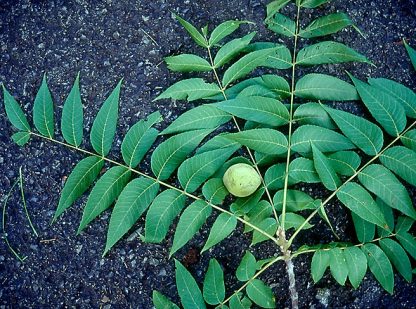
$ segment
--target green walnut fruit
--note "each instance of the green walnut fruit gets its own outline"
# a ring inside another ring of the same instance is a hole
[[[228,191],[233,195],[239,197],[246,197],[254,193],[261,184],[261,179],[257,172],[251,165],[243,163],[239,163],[233,165],[228,168],[223,177],[223,182]]]

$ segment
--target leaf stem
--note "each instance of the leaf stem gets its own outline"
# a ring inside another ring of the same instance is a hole
[[[410,125],[392,141],[377,154],[361,167],[330,195],[326,198],[321,207],[323,207],[331,201],[336,195],[342,187],[353,180],[368,166],[373,162],[379,158],[385,151],[391,147],[405,134],[413,127],[416,125],[416,121],[415,121]],[[313,211],[294,233],[288,241],[289,247],[297,235],[302,229],[319,211],[320,207]]]
[[[125,165],[121,163],[103,156],[89,151],[57,140],[34,132],[28,132],[32,135],[66,147],[80,152],[91,156],[95,156],[100,158],[114,165],[120,166],[125,168],[136,174],[146,178],[154,181],[167,188],[172,189],[181,193],[195,200],[200,200],[206,202],[210,206],[215,209],[221,212],[226,213],[231,216],[237,217],[236,219],[257,231],[277,244],[277,238],[267,233],[261,229],[247,221],[237,216],[231,212],[209,202],[208,202],[201,198],[185,191],[169,184],[138,170],[134,169],[129,166]]]
[[[300,9],[300,5],[297,6],[296,24],[294,40],[293,54],[292,58],[292,65],[291,88],[290,105],[289,118],[288,141],[288,148],[286,160],[285,175],[284,181],[283,196],[281,222],[281,227],[282,233],[284,236],[285,226],[285,221],[287,201],[287,195],[289,175],[289,169],[291,153],[291,143],[293,120],[294,95],[295,91],[295,84],[296,62],[296,54],[298,38],[299,29]]]
[[[31,218],[28,211],[26,203],[26,199],[24,193],[23,184],[22,167],[20,167],[19,170],[19,181],[21,196],[22,196],[23,206],[24,210],[30,226],[32,230],[36,237],[38,237],[38,233],[32,223]]]
[[[272,206],[274,216],[277,222],[278,225],[279,223],[279,218],[276,210],[274,206],[273,205],[273,200],[264,180],[264,178],[261,173],[258,166],[254,156],[251,151],[248,147],[245,147],[250,158],[260,178],[266,194],[269,201]],[[227,96],[225,92],[226,87],[223,86],[221,80],[220,80],[214,64],[212,55],[210,47],[208,45],[207,50],[208,54],[213,73],[214,73],[215,78],[223,96],[225,100],[228,100]],[[235,125],[238,131],[241,132],[241,129],[239,125],[235,116],[233,114],[232,118]]]

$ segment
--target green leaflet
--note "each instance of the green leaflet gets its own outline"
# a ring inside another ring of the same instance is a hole
[[[380,156],[380,160],[384,166],[385,166],[403,179],[414,186],[416,186],[416,153],[409,149],[402,146],[396,146],[388,149]]]
[[[111,215],[107,236],[106,246],[103,255],[105,255],[137,221],[147,208],[155,197],[159,189],[159,184],[150,179],[141,177],[133,180],[125,186],[125,187],[118,198]]]
[[[276,13],[273,18],[272,18],[267,21],[267,25],[268,29],[278,34],[280,34],[289,37],[294,37],[296,32],[296,23],[285,15],[278,13]]]
[[[26,117],[22,109],[18,103],[5,87],[3,83],[2,85],[3,89],[3,96],[6,113],[9,120],[13,126],[17,129],[21,131],[31,131],[31,129],[28,122]]]
[[[219,134],[210,139],[196,150],[196,154],[200,154],[204,152],[220,149],[226,149],[224,148],[234,147],[239,145],[240,144],[236,142],[229,139],[225,137],[225,134]]]
[[[367,167],[361,172],[358,175],[359,180],[364,186],[367,189],[382,199],[389,206],[398,210],[404,214],[416,220],[416,211],[413,206],[411,199],[406,189],[394,175],[384,166],[377,164],[372,164]]]
[[[64,104],[62,112],[61,124],[61,128],[62,134],[64,138],[68,143],[77,147],[82,143],[83,135],[83,107],[80,93],[79,80],[79,72],[72,87],[72,88]]]
[[[211,305],[216,305],[224,301],[225,297],[225,292],[224,275],[222,269],[220,265],[216,259],[210,259],[208,268],[204,279],[203,288],[203,296],[206,302]]]
[[[190,23],[179,16],[175,14],[175,17],[179,22],[186,30],[192,38],[199,46],[207,48],[208,47],[208,43],[207,41],[201,33],[191,24]]]
[[[121,79],[117,85],[105,101],[99,111],[93,123],[91,130],[90,138],[91,144],[95,151],[99,154],[103,156],[107,155],[111,149],[112,143],[114,139],[115,134],[117,125],[118,113],[118,106],[119,102],[120,90],[122,81]]]
[[[263,65],[265,61],[268,57],[273,55],[278,48],[267,48],[269,49],[264,49],[251,52],[246,55],[242,57],[236,62],[229,67],[225,72],[223,76],[222,83],[225,88],[232,82],[247,75],[252,71],[259,66]]]
[[[286,212],[298,212],[307,209],[315,209],[316,207],[314,203],[314,199],[307,194],[301,191],[289,189],[287,190],[286,203]],[[280,212],[282,211],[283,203],[284,190],[280,190],[274,195],[273,199],[273,203],[276,210]]]
[[[282,160],[281,159],[286,156],[283,154],[275,155],[265,154],[261,152],[256,151],[254,152],[256,163],[257,161],[257,165],[261,167],[266,166],[270,166],[268,165],[272,164],[278,160]]]
[[[395,229],[395,230],[397,233],[402,232],[408,232],[409,230],[412,226],[414,222],[414,220],[408,217],[403,216],[399,216],[397,219],[397,223]]]
[[[277,190],[283,188],[284,184],[284,179],[286,167],[286,164],[282,163],[279,163],[268,168],[264,176],[264,180],[266,185],[268,189],[273,190]]]
[[[299,36],[305,38],[312,38],[316,37],[325,36],[339,31],[348,26],[352,25],[352,22],[348,16],[344,13],[334,13],[326,16],[320,17],[316,19],[305,28],[299,32]]]
[[[228,100],[214,104],[214,106],[222,110],[240,118],[274,126],[280,126],[288,123],[289,117],[289,113],[286,107],[279,101],[271,98],[267,98],[259,96],[246,97],[242,96],[235,99]]]
[[[348,273],[348,269],[346,260],[343,252],[344,251],[339,248],[334,248],[329,251],[329,261],[331,274],[334,278],[340,285],[344,285],[347,278]]]
[[[257,279],[253,279],[255,280],[250,281],[246,288],[246,292],[249,297],[252,301],[258,305],[263,308],[275,308],[275,298],[271,289],[271,288],[264,284],[261,280]]]
[[[180,262],[175,259],[176,272],[175,273],[176,280],[176,284],[179,296],[181,300],[181,303],[184,309],[204,309],[206,308],[202,294],[194,278],[193,277]]]
[[[359,248],[352,246],[354,247],[349,247],[345,248],[343,253],[347,265],[348,273],[349,280],[354,288],[357,289],[364,277],[366,273],[367,269],[367,260],[365,255]]]
[[[178,178],[181,185],[187,193],[192,193],[197,189],[223,165],[228,159],[239,147],[238,146],[232,147],[205,152],[201,154],[198,154],[186,160],[179,166],[178,171]]]
[[[293,151],[301,153],[309,153],[312,151],[311,147],[311,143],[315,144],[318,149],[322,152],[331,152],[354,149],[355,147],[346,137],[334,131],[324,128],[318,126],[310,125],[303,125],[296,129],[292,136],[291,143],[291,147]]]
[[[320,150],[313,143],[312,145],[314,166],[324,186],[329,190],[333,191],[337,189],[341,185],[341,181],[338,177],[330,162]]]
[[[380,78],[372,79],[374,78],[369,78],[368,81],[370,85],[374,86],[387,93],[394,97],[398,102],[404,109],[407,116],[411,118],[416,118],[416,94],[410,89],[401,84],[394,81],[388,79]]]
[[[393,233],[394,229],[394,224],[395,220],[393,212],[393,209],[382,200],[378,197],[377,196],[376,202],[379,207],[381,210],[386,220],[388,227],[385,229],[378,227],[377,228],[378,235],[381,237],[386,237]]]
[[[181,248],[195,235],[205,222],[212,212],[211,206],[204,201],[200,200],[197,200],[194,202],[185,209],[180,218],[175,232],[172,246],[170,252],[171,257],[175,252]]]
[[[244,49],[252,40],[256,33],[253,32],[243,37],[235,39],[228,42],[221,47],[216,54],[214,60],[214,68],[218,68],[222,66],[227,63],[244,50]]]
[[[169,70],[177,72],[206,72],[211,71],[212,67],[208,61],[196,55],[192,54],[181,54],[179,55],[166,57],[165,60]]]
[[[260,200],[263,195],[265,190],[264,188],[260,186],[260,187],[256,192],[251,195],[247,197],[240,197],[236,199],[234,203],[231,204],[230,209],[232,212],[239,216],[247,213],[251,211],[253,207],[255,207]]]
[[[22,131],[18,132],[17,132],[12,135],[12,139],[17,145],[22,146],[26,144],[29,141],[30,137],[30,132]]]
[[[209,39],[209,45],[212,46],[216,44],[222,40],[224,38],[234,32],[234,31],[238,29],[241,24],[250,23],[252,23],[247,21],[230,20],[222,23],[215,28],[212,32]]]
[[[273,218],[266,218],[256,225],[259,229],[265,232],[269,235],[275,235],[277,231],[278,227],[278,225],[275,219]],[[269,239],[269,238],[258,231],[254,229],[252,240],[250,245],[252,246],[259,243],[263,242]]]
[[[257,226],[265,219],[271,216],[273,212],[272,207],[269,202],[265,201],[266,200],[262,200],[257,203],[257,204],[253,206],[246,216],[246,220],[250,223],[256,226]],[[245,233],[253,230],[254,229],[250,226],[245,224],[244,231]]]
[[[222,135],[229,139],[237,142],[251,149],[267,154],[282,154],[286,152],[288,143],[286,138],[281,132],[271,129],[254,129],[233,133]]]
[[[416,128],[405,133],[401,138],[402,143],[408,148],[409,148],[414,151],[416,151]]]
[[[192,101],[203,98],[208,98],[211,96],[221,93],[221,91],[217,85],[213,83],[207,83],[201,78],[190,78],[181,80],[175,83],[164,91],[157,97],[153,100],[167,99],[169,98],[177,100],[183,100]]]
[[[381,248],[398,271],[409,283],[412,279],[412,269],[410,261],[407,255],[402,246],[393,240],[388,238],[384,238],[379,241],[379,244]]]
[[[221,204],[225,198],[229,193],[223,183],[222,178],[212,178],[207,181],[204,184],[202,188],[202,193],[205,199],[209,202],[216,205]]]
[[[299,157],[301,158],[297,158],[290,162],[289,169],[289,177],[291,182],[294,183],[304,182],[309,183],[317,183],[321,182],[320,178],[315,169],[314,164],[312,160]]]
[[[370,222],[375,224],[383,228],[387,226],[385,219],[381,211],[369,193],[363,188],[358,184],[349,182],[349,183],[344,184],[336,194],[339,200],[348,208],[353,212],[363,219]]]
[[[416,50],[409,46],[407,42],[404,40],[403,39],[404,44],[409,56],[413,66],[415,69],[416,71]]]
[[[94,219],[110,206],[118,197],[129,180],[131,173],[129,170],[121,166],[116,166],[109,169],[96,183],[91,192],[83,212],[82,219],[77,232],[78,234]]]
[[[294,113],[294,120],[301,124],[301,125],[306,124],[314,125],[325,128],[330,129],[334,129],[336,128],[335,124],[331,118],[321,104],[317,103],[309,102],[311,103],[306,103],[302,104],[298,107],[296,109]]]
[[[350,176],[354,175],[361,163],[361,159],[359,155],[355,152],[351,151],[340,151],[328,155],[327,158],[332,166],[332,167],[336,172],[338,174],[346,176]]]
[[[394,279],[392,267],[390,262],[388,258],[382,250],[377,246],[373,244],[366,244],[361,248],[366,255],[368,261],[368,265],[371,271],[384,289],[391,294],[393,293],[394,283]]]
[[[347,112],[346,112],[326,107],[324,108],[327,112],[335,122],[345,136],[349,138],[355,145],[368,155],[373,156],[379,153],[383,146],[384,139],[382,130],[376,125],[365,119]]]
[[[230,309],[250,309],[252,305],[252,302],[246,297],[241,298],[242,293],[236,293],[230,300]]]
[[[54,135],[54,121],[53,102],[52,97],[47,84],[46,74],[44,74],[41,85],[37,93],[34,101],[33,114],[33,121],[36,128],[41,134],[52,139]]]
[[[147,121],[141,120],[134,125],[130,129],[126,134],[123,140],[121,147],[122,156],[125,163],[132,168],[134,168],[138,165],[155,141],[157,137],[159,132],[155,129],[150,127],[156,123],[162,120],[161,116],[159,112],[155,112],[148,116]]]
[[[291,0],[275,0],[266,5],[267,16],[265,20],[266,20],[266,22],[271,18],[282,8],[287,5],[290,1]]]
[[[351,213],[356,233],[358,241],[362,243],[366,243],[371,241],[374,239],[375,235],[375,225],[363,219],[354,213]]]
[[[162,131],[162,134],[171,134],[186,131],[201,129],[213,129],[229,121],[232,117],[227,113],[222,111],[216,107],[212,105],[200,105],[182,114],[169,125],[166,129]]]
[[[252,253],[248,251],[247,250],[241,261],[236,271],[236,275],[238,280],[241,281],[247,281],[251,279],[254,275],[256,271],[256,259]]]
[[[152,298],[153,304],[155,307],[155,309],[179,309],[179,307],[168,299],[168,298],[159,292],[155,290],[153,292]]]
[[[66,181],[63,190],[62,190],[58,206],[54,215],[53,222],[84,193],[95,180],[98,175],[103,167],[104,163],[103,159],[95,156],[91,156],[85,158],[78,163],[73,170]]]
[[[274,52],[267,58],[262,66],[270,68],[278,69],[279,70],[288,69],[292,67],[292,56],[290,51],[285,45],[268,42],[257,42],[249,45],[247,49],[250,51],[256,51],[274,48]]]
[[[354,50],[345,45],[344,44],[332,41],[326,41],[324,42],[320,42],[306,47],[299,51],[296,58],[296,64],[305,65],[314,65],[334,63],[355,62],[362,62],[371,63],[368,59]]]
[[[355,85],[358,92],[362,100],[372,115],[377,121],[384,128],[388,134],[395,137],[401,132],[402,132],[406,125],[406,117],[404,109],[396,99],[386,92],[359,80],[350,75],[350,77]]]
[[[203,130],[198,130],[181,133],[170,138],[160,144],[154,151],[151,157],[151,169],[158,179],[163,180],[168,179],[175,170],[185,159],[213,129],[205,129]]]
[[[145,231],[145,242],[160,243],[165,237],[174,219],[181,211],[185,205],[186,198],[187,197],[180,192],[172,189],[169,189],[162,192],[155,198],[150,206],[146,216]]]
[[[300,215],[294,213],[288,212],[286,212],[285,223],[285,230],[289,230],[289,229],[293,228],[296,230],[306,221],[305,218]],[[313,225],[306,223],[302,228],[303,230],[308,229],[313,227]],[[280,215],[279,218],[280,222],[282,219],[282,215]]]
[[[201,253],[207,250],[220,242],[227,237],[233,232],[237,225],[237,220],[235,216],[232,216],[226,213],[221,213],[217,218],[214,223],[212,227],[208,238],[204,246],[201,251]]]
[[[276,98],[276,93],[265,87],[260,85],[251,85],[253,86],[249,86],[240,92],[237,96],[237,98],[245,99],[245,97],[255,97]]]
[[[295,95],[300,98],[321,100],[340,101],[346,101],[356,100],[360,99],[354,86],[338,78],[328,75],[323,74],[311,73],[304,76],[297,81],[295,89]]]
[[[321,5],[329,2],[331,0],[304,0],[300,1],[300,6],[306,8],[315,8]]]
[[[316,283],[322,278],[326,270],[330,263],[330,255],[328,251],[321,250],[317,250],[314,254],[312,258],[311,267],[311,273],[313,281]]]
[[[290,88],[289,84],[283,77],[276,75],[271,74],[268,74],[261,76],[261,80],[265,87],[270,90],[274,92],[278,95],[278,99],[282,99],[286,98],[290,96]]]
[[[402,232],[397,233],[396,237],[405,250],[416,260],[416,241],[414,236],[408,233],[402,231]]]

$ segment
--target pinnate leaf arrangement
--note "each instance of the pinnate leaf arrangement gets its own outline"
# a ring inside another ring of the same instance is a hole
[[[269,29],[290,42],[291,51],[287,46],[270,42],[253,42],[254,32],[238,38],[228,39],[240,26],[250,22],[230,20],[222,23],[209,33],[207,26],[200,30],[180,17],[175,17],[201,49],[201,55],[182,54],[165,58],[168,68],[176,72],[196,72],[194,77],[180,80],[161,93],[155,100],[167,99],[197,101],[196,106],[181,115],[161,132],[154,127],[163,119],[158,111],[133,125],[124,137],[121,147],[122,162],[107,157],[112,148],[118,120],[118,110],[122,81],[110,93],[95,118],[90,135],[91,151],[83,147],[83,110],[78,74],[62,110],[61,130],[64,141],[55,137],[53,102],[45,74],[33,104],[33,130],[20,106],[3,84],[4,104],[8,119],[17,131],[11,138],[22,147],[32,138],[48,140],[86,155],[73,169],[62,190],[53,222],[91,188],[78,229],[79,234],[98,216],[110,209],[111,215],[103,256],[108,253],[136,223],[141,216],[146,216],[143,242],[162,243],[175,219],[179,216],[170,253],[171,257],[190,241],[210,217],[216,217],[201,253],[205,252],[225,239],[241,224],[245,233],[252,233],[252,246],[265,241],[279,248],[281,255],[259,260],[247,249],[234,275],[241,284],[237,291],[226,291],[223,268],[214,257],[210,261],[203,282],[198,283],[184,266],[176,260],[176,284],[182,308],[204,308],[208,305],[220,308],[249,308],[254,304],[265,309],[277,306],[272,290],[259,276],[280,260],[286,264],[292,308],[299,307],[293,263],[298,255],[311,254],[311,270],[313,282],[318,282],[329,268],[331,276],[341,285],[350,284],[357,289],[367,272],[371,272],[385,290],[394,293],[394,269],[407,281],[412,281],[411,259],[416,260],[416,240],[409,231],[416,218],[416,213],[408,188],[416,185],[416,94],[409,88],[386,78],[369,78],[366,82],[351,75],[344,77],[348,82],[327,74],[309,73],[299,77],[297,68],[349,62],[371,63],[366,57],[344,44],[328,40],[327,36],[351,26],[359,30],[345,13],[335,13],[316,18],[308,25],[302,25],[300,17],[303,9],[315,9],[330,0],[276,0],[268,4],[265,23]],[[312,232],[315,225],[324,225],[337,236],[326,213],[326,206],[336,199],[350,212],[355,229],[355,243],[340,240],[324,244],[300,244],[295,242],[297,234]],[[251,164],[261,178],[261,186],[251,196],[231,198],[231,203],[223,202],[229,194],[222,179],[228,167],[238,163]],[[365,118],[331,107],[333,101],[361,101],[371,116]],[[302,190],[302,183],[319,183],[329,194],[317,198]],[[154,290],[153,301],[156,308],[179,308],[160,292]],[[151,154],[151,175],[140,170],[139,165],[153,145],[157,146]],[[257,67],[265,67],[275,73],[252,77]],[[416,67],[416,51],[404,42],[412,63]],[[296,16],[287,16],[282,13],[293,4],[296,8]],[[282,69],[289,73],[289,80],[281,76]],[[106,162],[110,167],[100,176]]]

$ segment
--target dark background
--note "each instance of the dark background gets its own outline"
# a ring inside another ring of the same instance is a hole
[[[63,102],[70,89],[77,72],[81,73],[81,87],[85,111],[85,138],[96,114],[103,101],[120,78],[124,78],[121,100],[119,129],[115,149],[111,155],[117,159],[122,137],[131,124],[153,111],[160,110],[168,123],[190,106],[182,102],[163,101],[151,102],[160,91],[180,78],[180,74],[169,73],[162,61],[164,56],[191,51],[202,54],[203,50],[196,48],[179,24],[171,16],[174,11],[199,27],[208,23],[212,27],[227,19],[243,19],[253,21],[256,25],[244,26],[236,34],[242,35],[253,30],[258,31],[258,39],[276,40],[275,36],[265,30],[262,23],[266,1],[246,0],[212,1],[208,0],[182,1],[175,0],[145,1],[120,0],[94,1],[77,0],[73,1],[0,1],[0,79],[24,107],[25,111],[31,111],[34,98],[44,72],[48,73],[49,85],[53,94],[58,123]],[[64,179],[82,156],[67,149],[36,139],[22,149],[10,140],[12,130],[1,104],[0,113],[0,196],[2,200],[18,175],[19,166],[23,168],[26,196],[34,224],[40,233],[39,238],[32,236],[23,212],[19,195],[14,193],[9,202],[7,229],[10,242],[28,257],[25,263],[18,262],[7,249],[3,240],[0,244],[0,304],[2,308],[52,308],[63,307],[98,308],[151,308],[151,291],[157,289],[177,301],[173,261],[167,258],[172,239],[172,232],[161,245],[144,244],[138,238],[128,241],[126,236],[105,258],[101,258],[109,216],[108,211],[95,221],[80,235],[75,236],[85,196],[54,225],[49,225],[59,198]],[[364,39],[350,27],[334,37],[339,41],[344,42],[367,56],[377,66],[345,64],[340,66],[326,65],[319,70],[346,78],[344,69],[361,78],[372,76],[391,78],[415,89],[416,76],[405,53],[401,40],[405,38],[416,47],[416,4],[414,0],[359,1],[334,1],[317,11],[305,11],[302,16],[304,26],[314,16],[338,10],[347,12],[365,35]],[[369,273],[358,290],[353,290],[350,285],[341,288],[328,274],[317,284],[313,285],[309,271],[310,257],[303,257],[295,260],[298,287],[302,307],[323,307],[325,303],[331,307],[363,308],[368,307],[416,307],[416,285],[405,283],[401,277],[395,276],[396,287],[394,296],[387,295]],[[242,234],[241,227],[228,239],[200,258],[196,252],[201,249],[209,231],[205,226],[201,233],[175,256],[186,264],[195,277],[201,281],[210,257],[216,257],[228,273],[226,279],[230,292],[238,286],[232,275],[249,243],[249,236]],[[261,277],[273,287],[279,307],[289,305],[285,268],[278,264]],[[329,205],[328,210],[338,232],[347,239],[354,238],[347,214],[337,205]],[[332,240],[327,229],[318,229],[314,236],[299,239],[307,243]],[[275,253],[266,243],[252,249],[256,256],[265,258]],[[144,219],[140,219],[132,231],[142,231]],[[345,108],[360,113],[360,106],[345,104]]]

